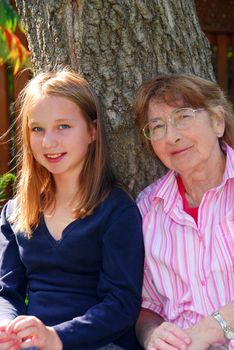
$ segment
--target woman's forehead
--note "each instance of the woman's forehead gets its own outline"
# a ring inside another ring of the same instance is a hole
[[[152,109],[158,108],[163,109],[171,108],[175,109],[187,107],[191,107],[191,105],[185,103],[185,101],[181,100],[182,99],[178,100],[171,101],[163,99],[151,99],[149,102],[148,108],[148,112]]]
[[[168,92],[170,93],[165,93],[162,95],[160,95],[152,96],[149,102],[152,102],[158,104],[162,104],[162,103],[166,104],[170,106],[184,107],[184,106],[186,103],[187,98],[178,93],[172,93]]]

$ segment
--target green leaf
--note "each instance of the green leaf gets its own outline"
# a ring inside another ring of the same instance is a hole
[[[13,174],[11,173],[7,173],[1,176],[0,177],[0,200],[5,200],[7,197],[7,189],[10,187],[8,186],[13,186],[15,182],[16,178],[17,177]]]
[[[0,61],[0,65],[6,63],[14,68],[13,72],[16,74],[19,69],[24,66],[29,67],[31,66],[30,57],[29,51],[25,48],[16,34],[14,33],[17,25],[17,23],[20,30],[24,32],[23,28],[20,22],[17,14],[14,10],[9,4],[8,0],[0,0]]]
[[[16,28],[17,23],[19,20],[19,18],[17,14],[11,6],[7,0],[0,0],[0,15],[1,13],[0,20],[0,29],[2,30],[6,27],[9,31],[14,32]]]
[[[9,56],[9,50],[7,44],[6,39],[2,32],[0,30],[0,58],[2,58],[3,62],[6,62],[8,60]]]

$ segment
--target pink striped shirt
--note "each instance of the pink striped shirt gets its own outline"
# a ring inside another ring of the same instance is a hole
[[[203,197],[198,210],[198,220],[197,225],[192,217],[183,210],[182,198],[178,190],[175,172],[170,171],[161,179],[152,184],[139,194],[137,202],[142,215],[146,257],[144,278],[142,307],[149,309],[159,314],[166,320],[174,323],[183,328],[191,327],[205,316],[210,314],[224,305],[234,300],[234,151],[227,146],[226,168],[221,185],[206,192]],[[231,343],[229,349],[234,349]]]

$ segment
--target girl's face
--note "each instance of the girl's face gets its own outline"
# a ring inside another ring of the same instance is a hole
[[[32,106],[30,114],[28,118],[28,123],[30,139],[30,143],[33,155],[37,162],[43,166],[56,177],[57,176],[72,175],[77,179],[82,169],[87,153],[89,145],[96,139],[96,123],[88,125],[79,107],[67,98],[59,96],[45,96],[40,99]]]

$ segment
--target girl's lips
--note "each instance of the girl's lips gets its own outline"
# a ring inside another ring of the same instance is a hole
[[[192,146],[188,147],[172,152],[171,154],[174,155],[180,154],[192,148]]]
[[[54,163],[58,162],[62,159],[63,159],[66,154],[67,153],[58,153],[54,154],[44,154],[45,157],[47,161]]]

